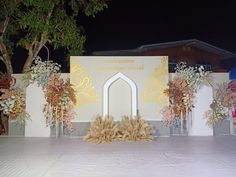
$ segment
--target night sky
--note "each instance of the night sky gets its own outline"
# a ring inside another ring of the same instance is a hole
[[[112,0],[109,4],[109,8],[96,16],[96,18],[82,18],[81,22],[84,26],[87,37],[87,41],[85,47],[86,51],[86,55],[90,55],[94,51],[109,50],[130,49],[138,47],[141,45],[189,39],[195,38],[236,53],[236,7],[234,1],[227,0],[223,1],[202,2],[189,0],[190,1],[151,0]]]
[[[90,55],[95,51],[133,49],[142,45],[190,39],[195,38],[232,52],[236,53],[236,6],[233,0],[215,1],[207,1],[203,2],[199,1],[172,0],[111,0],[107,9],[93,17],[88,17],[80,16],[78,19],[78,23],[83,26],[87,39],[85,46],[85,55]],[[69,72],[69,63],[65,61],[66,56],[63,50],[54,51],[49,45],[50,51],[50,58],[62,65],[62,72]],[[27,54],[24,50],[19,48],[14,52],[13,60],[14,72],[17,73],[21,72],[23,66],[23,62]],[[44,59],[46,59],[46,52],[42,49],[39,55]],[[0,63],[0,69],[2,70],[4,64]]]

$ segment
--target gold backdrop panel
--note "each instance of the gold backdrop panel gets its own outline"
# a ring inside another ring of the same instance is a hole
[[[121,115],[126,115],[130,117],[132,105],[137,103],[137,111],[145,120],[161,120],[160,110],[169,103],[169,98],[162,93],[167,88],[168,78],[168,57],[162,56],[106,56],[72,56],[70,59],[70,75],[71,83],[73,84],[76,91],[77,106],[76,111],[78,116],[74,121],[78,122],[83,121],[87,122],[91,121],[94,116],[98,114],[102,115],[104,110],[105,105],[106,105],[108,109],[113,115],[115,121],[121,120]],[[112,83],[109,87],[108,91],[104,91],[104,84],[119,72],[134,83],[137,89],[137,93],[136,98],[137,102],[133,103],[132,91],[130,83],[120,78]],[[108,105],[104,103],[104,94],[108,95]]]

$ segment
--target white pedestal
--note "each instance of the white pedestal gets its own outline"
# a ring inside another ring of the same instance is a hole
[[[31,84],[33,85],[28,86],[26,90],[26,110],[30,115],[31,121],[27,121],[26,125],[25,126],[25,137],[50,137],[50,127],[46,127],[46,121],[43,114],[43,105],[44,105],[46,101],[45,102],[44,94],[41,87],[39,87],[35,84]]]
[[[213,129],[211,128],[207,125],[206,124],[207,119],[204,116],[205,112],[211,107],[209,107],[213,100],[213,96],[212,89],[211,87],[204,86],[203,85],[197,93],[196,92],[196,97],[195,108],[193,108],[191,120],[192,121],[189,121],[188,129],[189,127],[188,135],[193,136],[213,136]]]

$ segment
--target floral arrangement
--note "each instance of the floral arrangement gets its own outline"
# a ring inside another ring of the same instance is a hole
[[[9,75],[1,73],[0,74],[0,89],[9,89],[11,86],[12,84],[13,86],[12,82],[14,79],[14,81],[16,80],[12,77],[9,77]]]
[[[0,90],[2,93],[0,103],[1,110],[3,111],[3,114],[8,115],[10,115],[10,113],[12,109],[14,106],[15,101],[14,99],[15,97],[9,89],[2,89]]]
[[[175,117],[175,113],[173,109],[173,106],[168,107],[170,106],[165,106],[161,111],[161,113],[163,117],[163,121],[165,125],[169,125],[173,124]]]
[[[188,66],[185,62],[180,62],[176,67],[176,74],[173,80],[169,81],[168,84],[168,89],[165,90],[164,93],[169,96],[170,100],[170,107],[164,107],[161,111],[165,125],[172,125],[177,126],[179,123],[178,119],[185,118],[186,118],[187,113],[191,111],[194,106],[194,95],[202,83],[210,80],[209,76],[209,72],[205,71],[203,66],[198,67],[200,68]]]
[[[124,116],[121,121],[116,123],[114,122],[112,117],[110,116],[103,117],[99,115],[98,114],[93,122],[92,122],[88,132],[84,139],[85,140],[89,142],[101,144],[99,143],[110,143],[114,141],[149,141],[153,140],[153,136],[154,130],[150,125],[150,124],[140,117],[139,116],[135,117],[132,117]]]
[[[0,110],[3,111],[3,114],[9,116],[10,119],[12,120],[16,120],[20,122],[25,123],[25,121],[29,119],[29,115],[25,110],[25,95],[24,95],[22,90],[18,88],[14,89],[0,89],[0,92],[2,92],[2,94],[0,97]]]
[[[207,120],[207,125],[210,127],[215,127],[213,126],[217,124],[217,123],[222,121],[226,118],[228,114],[228,110],[223,106],[220,100],[214,99],[213,103],[210,106],[211,109],[207,111],[206,110],[205,116]]]
[[[84,138],[84,140],[93,143],[98,143],[96,144],[106,143],[110,143],[113,141],[117,140],[118,134],[119,132],[118,125],[114,123],[113,118],[110,116],[103,117],[99,115],[98,115],[94,118],[96,119],[92,122],[87,134]]]
[[[216,93],[216,97],[222,101],[222,105],[227,108],[231,108],[235,106],[236,106],[236,88],[235,90],[236,82],[234,81],[232,81],[227,84],[223,83],[222,85],[219,85]]]
[[[190,89],[192,88],[189,88],[186,81],[182,79],[178,78],[174,78],[173,81],[169,81],[168,86],[169,88],[164,91],[164,93],[168,95],[170,99],[171,108],[172,108],[174,112],[176,117],[180,117],[185,115],[186,113],[186,111],[190,111],[193,106],[193,99],[194,97],[193,90]]]
[[[224,83],[217,85],[215,89],[216,91],[212,104],[210,106],[210,110],[208,110],[205,114],[205,116],[207,120],[207,125],[211,127],[224,120],[228,115],[229,109],[230,109],[236,105],[236,91],[235,87],[236,83],[235,84],[232,80],[230,83]]]
[[[39,85],[37,86],[42,86],[43,89],[47,84],[49,80],[52,75],[59,72],[61,67],[59,64],[55,63],[52,61],[51,60],[47,61],[42,61],[42,59],[38,56],[34,58],[34,62],[31,67],[29,71],[25,73],[24,78],[25,82],[26,80],[26,85],[28,85],[36,82]]]
[[[118,137],[120,141],[150,141],[154,139],[153,135],[154,131],[154,130],[147,121],[146,121],[139,116],[132,117],[124,116],[118,126],[119,132],[119,133]]]
[[[74,113],[73,109],[75,104],[76,104],[75,93],[74,89],[73,89],[69,79],[65,82],[60,78],[60,74],[53,74],[50,78],[44,89],[45,97],[47,102],[44,106],[43,112],[44,112],[46,118],[46,122],[48,126],[53,126],[57,123],[55,122],[62,123],[63,123],[64,127],[71,132],[73,130],[71,121],[74,117]]]
[[[185,80],[186,83],[189,88],[195,92],[196,92],[200,85],[206,81],[209,81],[209,71],[205,71],[204,67],[203,66],[197,67],[188,66],[185,62],[181,62],[177,64],[176,69],[176,77],[182,80]]]
[[[43,110],[46,120],[46,124],[49,126],[54,126],[58,123],[61,123],[71,133],[73,129],[71,121],[75,115],[74,110],[74,106],[76,102],[76,98],[74,89],[73,89],[69,79],[64,82],[64,80],[60,78],[60,74],[59,73],[60,69],[60,65],[50,60],[48,61],[42,61],[40,57],[38,56],[34,58],[34,62],[29,71],[25,73],[24,78],[27,85],[34,83],[37,83],[37,85],[42,87],[45,95],[46,100],[46,104],[44,106]]]

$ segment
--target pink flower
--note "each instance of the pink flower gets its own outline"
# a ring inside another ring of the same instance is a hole
[[[236,92],[236,81],[232,81],[228,83],[228,87],[232,92]]]
[[[171,123],[175,117],[175,115],[174,111],[172,107],[165,106],[161,111],[161,113],[163,117],[165,124],[171,124]]]

